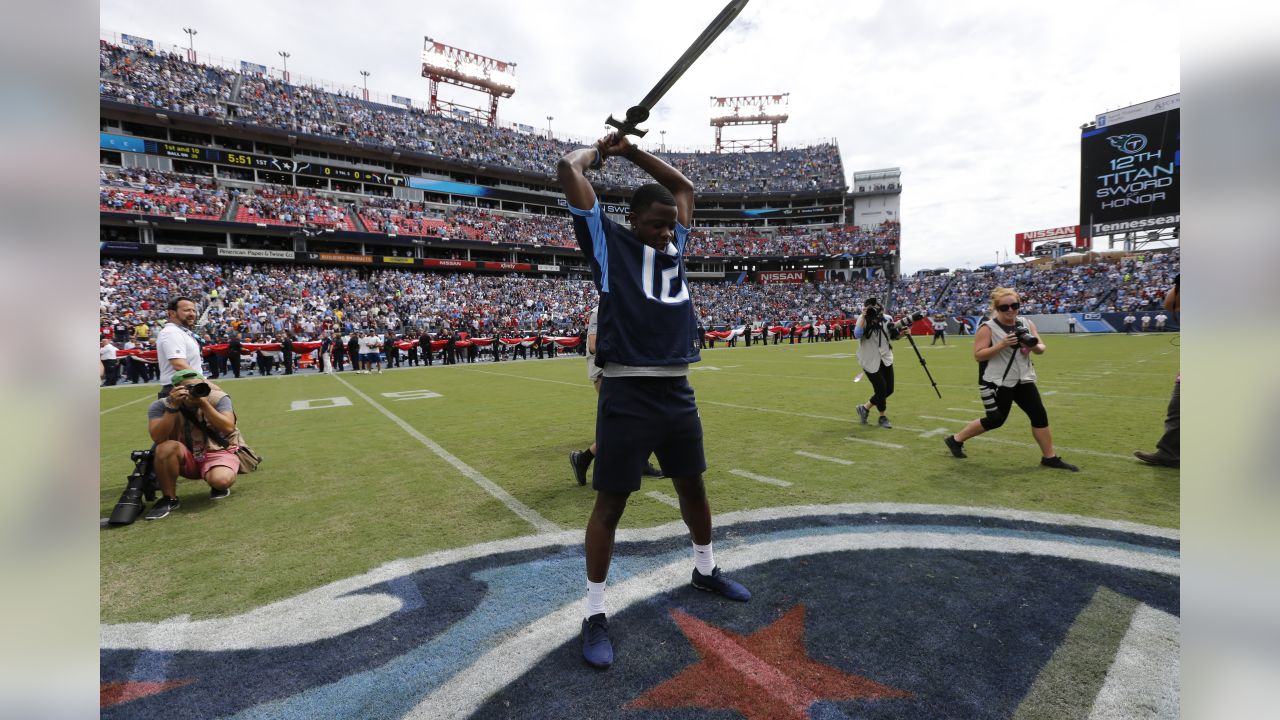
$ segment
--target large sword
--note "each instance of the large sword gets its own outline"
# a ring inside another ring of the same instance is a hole
[[[616,128],[618,136],[633,135],[641,137],[647,134],[647,130],[638,128],[639,124],[647,120],[653,107],[670,89],[688,69],[733,21],[747,5],[748,0],[731,0],[645,97],[639,103],[626,111],[625,121],[620,121],[610,115],[606,122],[610,126]]]

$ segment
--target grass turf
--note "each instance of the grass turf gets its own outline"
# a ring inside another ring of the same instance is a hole
[[[955,431],[981,413],[969,338],[951,338],[949,347],[916,340],[944,398],[937,398],[908,343],[895,343],[897,392],[888,401],[894,430],[859,424],[852,408],[872,393],[868,382],[851,383],[857,372],[853,341],[708,350],[690,377],[698,396],[706,437],[708,492],[715,512],[789,505],[884,501],[1008,507],[1177,526],[1179,509],[1178,472],[1141,465],[1131,451],[1155,447],[1179,359],[1175,335],[1097,336],[1080,334],[1046,337],[1050,352],[1035,361],[1059,454],[1083,468],[1079,474],[1041,468],[1025,416],[1015,409],[1004,427],[966,444],[967,460],[951,458],[937,430]],[[266,459],[258,473],[240,476],[230,498],[213,503],[203,482],[180,480],[181,510],[160,521],[104,530],[100,536],[102,622],[154,621],[185,613],[197,618],[237,613],[375,568],[390,560],[535,532],[532,526],[334,377],[308,374],[225,381],[247,439]],[[346,381],[551,523],[567,530],[585,527],[594,493],[574,483],[566,455],[589,445],[596,400],[580,358],[396,370],[379,375],[342,374]],[[128,451],[149,446],[144,413],[155,386],[101,390],[101,516],[109,515],[132,468]],[[644,494],[653,490],[675,498],[669,481],[653,479],[632,499],[621,527],[646,527],[678,520],[678,511]],[[291,411],[294,401],[346,396],[350,406]],[[429,389],[442,397],[399,399],[382,394]],[[792,483],[786,488],[731,473],[736,469]],[[800,455],[796,451],[853,461],[851,466]]]

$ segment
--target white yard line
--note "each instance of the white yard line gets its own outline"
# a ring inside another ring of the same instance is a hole
[[[866,439],[851,437],[846,437],[845,440],[868,444],[893,449],[905,449],[903,445]]]
[[[397,425],[408,434],[450,464],[492,496],[500,501],[510,510],[534,526],[541,533],[558,532],[561,528],[517,500],[501,487],[494,483],[477,470],[450,453],[441,446],[420,432],[407,422],[393,413],[337,374],[333,378],[339,381]]]
[[[789,487],[793,484],[787,481],[761,475],[738,469],[729,469],[729,473],[737,476],[781,487]]]
[[[593,388],[591,382],[585,380],[581,383],[570,382],[557,380],[533,377],[490,371],[481,370],[470,368],[466,368],[467,371],[471,372],[501,376],[519,379],[572,386],[586,388]]]
[[[154,394],[142,397],[126,403],[109,408],[100,412],[100,416],[121,408],[136,404],[145,400],[153,400],[157,398]]]
[[[854,464],[854,461],[821,455],[800,450],[795,450],[795,454],[805,457],[830,462],[842,465],[850,465]]]
[[[855,422],[852,417],[845,418],[839,417],[818,415],[766,408],[714,401],[704,400],[699,400],[699,405],[713,405],[744,410],[779,414],[816,419],[828,420],[840,422]]]
[[[650,491],[645,493],[645,496],[672,507],[679,509],[680,506],[678,498],[670,497],[672,496],[656,491]]]
[[[927,419],[966,424],[972,421],[973,418],[967,419],[962,419],[925,415],[920,415],[920,419]]]

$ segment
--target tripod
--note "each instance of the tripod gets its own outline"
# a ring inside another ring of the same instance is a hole
[[[930,372],[927,367],[927,364],[919,350],[911,334],[910,323],[902,330],[911,345],[938,398],[942,398],[940,391]],[[888,295],[891,300],[894,296],[893,291],[894,280],[891,276],[889,283],[889,290]]]
[[[942,397],[937,385],[927,367],[927,363],[922,356],[910,332],[910,326],[905,331],[905,335],[912,347],[920,363],[939,399],[943,398]]]

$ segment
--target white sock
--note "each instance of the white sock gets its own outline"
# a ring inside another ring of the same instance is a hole
[[[710,576],[715,568],[714,557],[711,543],[704,545],[700,545],[693,543],[695,566],[699,573],[705,576]]]
[[[605,590],[606,582],[592,582],[588,580],[587,585],[588,589],[587,593],[586,610],[584,618],[589,618],[594,615],[605,612]]]

